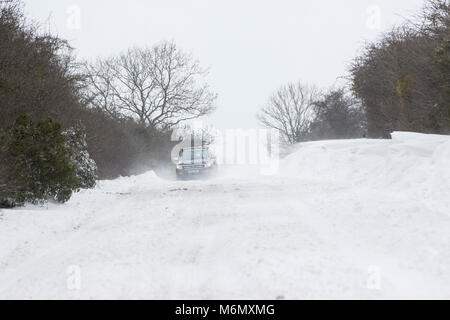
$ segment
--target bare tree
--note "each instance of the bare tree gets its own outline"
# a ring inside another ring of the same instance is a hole
[[[112,116],[116,117],[120,116],[131,117],[138,120],[142,124],[155,128],[170,128],[188,120],[195,119],[208,114],[215,110],[213,105],[217,95],[210,91],[208,85],[199,83],[207,72],[199,66],[199,62],[193,59],[191,55],[184,53],[171,42],[163,42],[153,47],[145,49],[136,48],[131,49],[117,57],[100,60],[93,64],[87,65],[89,88],[89,101],[94,107],[102,109]]]
[[[267,128],[275,129],[280,131],[283,141],[287,144],[293,144],[307,140],[310,131],[310,127],[314,118],[314,102],[318,92],[316,88],[305,86],[300,83],[292,83],[280,88],[269,100],[267,106],[262,109],[261,113],[257,116],[260,123]]]

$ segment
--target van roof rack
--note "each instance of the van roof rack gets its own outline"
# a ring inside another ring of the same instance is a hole
[[[203,149],[209,149],[209,147],[207,146],[201,147],[202,146],[198,147],[193,147],[195,148],[189,147],[185,147],[181,150],[188,150]]]

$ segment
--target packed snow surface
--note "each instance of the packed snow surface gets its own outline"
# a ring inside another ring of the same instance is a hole
[[[0,211],[0,299],[94,299],[98,298],[149,299],[306,299],[338,298],[351,299],[415,299],[450,298],[450,137],[409,133],[395,133],[392,140],[357,140],[317,142],[298,145],[296,151],[281,162],[278,174],[264,177],[250,167],[222,168],[220,176],[211,180],[179,182],[161,179],[151,172],[138,176],[99,182],[97,189],[79,192],[65,205],[52,204]]]

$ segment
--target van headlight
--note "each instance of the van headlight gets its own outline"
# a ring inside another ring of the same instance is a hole
[[[183,170],[183,166],[181,164],[177,164],[176,167],[177,170]]]
[[[205,164],[205,168],[211,168],[212,167],[212,163],[210,162],[209,162]]]

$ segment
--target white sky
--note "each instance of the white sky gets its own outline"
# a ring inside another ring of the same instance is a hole
[[[380,33],[416,13],[423,4],[423,0],[350,0],[344,1],[318,0],[128,0],[26,0],[26,11],[29,17],[47,25],[51,31],[69,40],[80,58],[90,59],[119,53],[134,45],[149,46],[162,40],[173,40],[183,49],[194,54],[200,61],[202,66],[211,68],[208,80],[213,90],[219,94],[218,110],[208,121],[220,128],[251,128],[257,125],[255,115],[275,90],[286,82],[300,80],[305,83],[326,87],[333,85],[339,77],[345,76],[350,62],[358,53],[365,41],[375,39]],[[80,23],[78,27],[73,14],[78,11],[73,8],[80,10]],[[379,28],[377,28],[376,6],[380,11]]]

